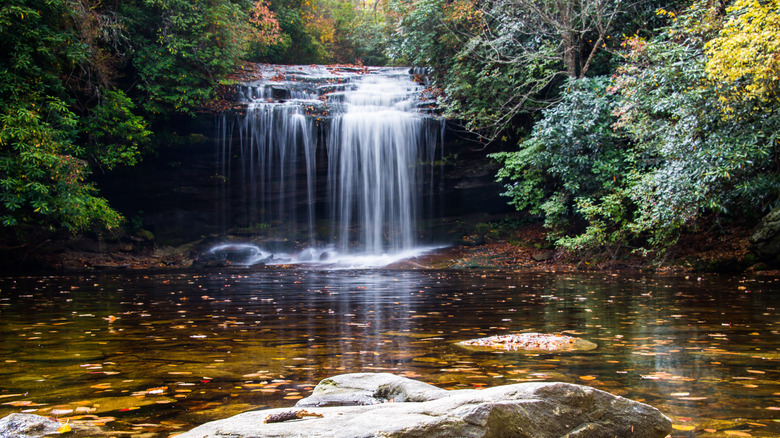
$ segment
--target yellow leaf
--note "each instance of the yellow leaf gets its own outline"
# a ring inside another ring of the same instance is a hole
[[[687,425],[681,425],[673,424],[672,427],[673,429],[683,431],[691,431],[695,429],[695,426]]]
[[[56,432],[60,434],[62,434],[73,431],[69,425],[69,419],[66,419],[66,423],[59,427]]]

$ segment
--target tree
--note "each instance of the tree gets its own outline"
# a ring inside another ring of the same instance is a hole
[[[735,90],[744,98],[770,101],[780,98],[780,0],[770,0],[762,2],[755,0],[737,0],[727,10],[727,19],[717,37],[707,42],[705,52],[708,58],[705,70],[709,78],[713,80],[729,82],[735,86]]]
[[[129,160],[138,156],[137,144],[122,144],[118,150],[113,142],[98,142],[87,148],[81,141],[80,112],[87,109],[90,101],[100,98],[101,87],[110,77],[110,63],[99,56],[101,42],[92,31],[100,17],[85,13],[80,4],[63,0],[7,0],[0,9],[0,37],[4,42],[0,65],[0,204],[0,220],[3,225],[24,232],[36,227],[51,230],[62,228],[75,231],[94,226],[118,226],[120,217],[86,180],[90,172],[88,161],[114,163],[116,153]],[[135,118],[137,142],[142,142],[147,133],[142,122]],[[108,29],[112,24],[109,20],[103,20]]]
[[[565,78],[583,78],[591,72],[597,59],[616,45],[611,43],[635,19],[628,13],[644,8],[648,2],[634,2],[623,0],[492,0],[483,2],[469,1],[449,2],[426,0],[412,3],[401,13],[400,40],[394,47],[410,61],[433,69],[444,92],[442,102],[449,117],[464,120],[466,129],[479,133],[487,143],[507,134],[514,135],[523,127],[522,121],[555,102],[559,97],[558,88]]]
[[[625,66],[620,69],[617,89],[627,99],[618,112],[620,116],[618,126],[626,128],[637,148],[637,154],[652,162],[653,166],[638,178],[632,189],[632,197],[640,210],[634,225],[637,232],[647,231],[653,234],[655,243],[670,242],[681,231],[695,224],[708,214],[726,214],[739,212],[744,218],[756,215],[776,202],[780,193],[778,153],[780,121],[777,101],[766,101],[756,94],[741,94],[743,83],[712,80],[706,72],[705,46],[718,34],[719,10],[702,3],[696,3],[683,14],[676,18],[664,34],[649,42],[636,38],[627,40],[628,51]],[[742,95],[740,99],[732,101],[724,96]]]
[[[246,0],[210,0],[206,1],[186,0],[145,0],[125,5],[124,14],[130,18],[132,26],[138,30],[133,39],[134,51],[133,64],[141,81],[139,86],[146,94],[144,108],[153,114],[167,114],[170,110],[191,114],[214,97],[217,83],[233,70],[246,52],[253,36],[258,35],[257,28],[252,27],[249,20],[255,4]]]
[[[721,9],[698,1],[680,15],[661,9],[658,14],[673,21],[654,38],[628,37],[624,42],[623,62],[611,78],[577,79],[566,82],[559,102],[542,113],[529,138],[520,143],[519,151],[493,155],[504,165],[497,176],[507,183],[507,194],[517,208],[542,214],[557,244],[568,248],[606,250],[613,259],[624,248],[663,250],[676,242],[679,235],[709,222],[717,224],[722,218],[750,221],[780,201],[780,108],[771,75],[760,61],[767,46],[757,36],[751,60],[727,68],[718,60],[724,48],[746,43],[744,39],[729,42],[737,19],[748,13],[744,8],[729,8],[724,26]],[[733,79],[725,80],[724,71],[712,72],[713,64],[726,71],[739,70]]]

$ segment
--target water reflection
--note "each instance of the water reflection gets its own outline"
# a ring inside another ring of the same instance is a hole
[[[653,404],[673,417],[680,437],[696,432],[718,437],[741,432],[756,436],[777,436],[780,399],[776,297],[780,286],[775,279],[705,278],[534,274],[505,272],[321,271],[263,269],[197,273],[129,274],[0,278],[0,416],[22,411],[73,418],[104,431],[136,431],[163,436],[201,422],[260,407],[292,405],[324,377],[343,372],[386,371],[417,378],[447,388],[470,388],[537,380],[555,380],[585,384]],[[456,341],[489,335],[522,332],[561,332],[595,341],[600,347],[592,352],[559,354],[472,353],[452,345]]]

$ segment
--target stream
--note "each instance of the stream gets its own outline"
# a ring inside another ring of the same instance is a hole
[[[94,427],[89,436],[167,437],[205,422],[254,409],[291,406],[325,377],[350,372],[391,372],[449,389],[482,388],[528,381],[559,381],[583,384],[653,405],[673,419],[675,437],[780,436],[780,323],[776,307],[780,281],[771,277],[750,278],[703,275],[650,275],[546,273],[504,271],[332,270],[256,267],[182,272],[116,272],[0,277],[0,417],[20,411],[70,419],[70,424]],[[470,352],[453,344],[469,338],[520,332],[562,333],[596,342],[596,350],[564,353]]]

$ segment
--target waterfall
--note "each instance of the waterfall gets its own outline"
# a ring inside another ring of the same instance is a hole
[[[291,66],[264,66],[261,80],[239,85],[238,94],[246,109],[223,114],[217,123],[217,178],[220,183],[220,200],[217,208],[220,233],[244,239],[215,247],[214,251],[230,251],[250,245],[253,249],[245,263],[331,262],[348,258],[388,260],[424,250],[418,238],[421,218],[429,216],[435,204],[435,180],[441,177],[441,169],[433,164],[443,153],[443,121],[424,112],[424,87],[415,81],[408,68],[377,68],[355,69]]]

